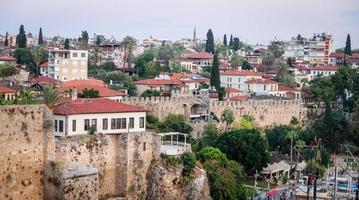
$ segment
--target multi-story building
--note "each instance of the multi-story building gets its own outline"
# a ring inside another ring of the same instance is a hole
[[[248,87],[248,85],[246,82],[247,80],[256,79],[261,79],[263,74],[252,71],[244,70],[237,71],[233,70],[229,70],[227,71],[221,72],[220,75],[221,86],[227,88],[235,88],[243,91],[247,91]]]
[[[61,81],[76,80],[86,80],[88,77],[88,50],[63,50],[55,49],[53,50],[49,50],[49,57],[47,65],[42,65],[40,68],[40,73],[44,76],[48,76]]]
[[[322,33],[322,35],[316,34],[311,39],[304,38],[300,35],[293,37],[291,41],[287,42],[284,46],[284,57],[287,58],[289,57],[294,58],[302,59],[309,62],[310,64],[325,65],[329,64],[329,56],[333,50],[333,41],[332,36]]]

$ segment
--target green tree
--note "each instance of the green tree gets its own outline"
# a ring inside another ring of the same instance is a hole
[[[22,24],[19,29],[19,33],[16,38],[16,43],[18,48],[26,48],[27,44],[27,39],[26,34],[24,28],[24,27]]]
[[[169,114],[169,115],[165,117],[163,121],[161,122],[160,127],[161,132],[177,132],[189,134],[191,133],[193,129],[190,124],[188,124],[184,116],[180,114]]]
[[[157,62],[152,61],[145,64],[144,74],[144,77],[152,79],[153,78],[157,76],[158,75],[159,75],[161,67]]]
[[[5,47],[9,46],[8,36],[8,32],[6,32],[6,37],[5,38],[4,45]]]
[[[43,89],[42,93],[43,93],[42,103],[44,104],[51,109],[52,109],[59,105],[60,103],[61,97],[63,96],[60,91],[56,88],[52,86],[45,86]]]
[[[26,90],[21,90],[16,96],[16,104],[26,105],[29,104],[35,104],[37,103],[37,99],[35,95],[35,92],[30,90],[31,89],[24,89]]]
[[[146,129],[152,129],[156,131],[156,132],[160,132],[160,127],[159,129],[160,123],[160,121],[157,116],[155,116],[152,112],[148,112],[147,114],[146,112]]]
[[[236,51],[240,49],[240,42],[239,38],[235,37],[234,36],[233,42],[233,46],[232,47],[234,51]]]
[[[186,152],[181,155],[181,159],[183,164],[183,170],[182,174],[187,177],[189,177],[192,173],[192,172],[196,165],[196,157],[194,153],[190,152]]]
[[[8,64],[0,64],[0,78],[2,78],[12,76],[18,73],[16,67],[12,65]]]
[[[279,58],[283,55],[284,51],[276,42],[270,42],[272,43],[268,46],[268,50],[273,54],[275,58]]]
[[[66,38],[64,44],[64,49],[68,49],[66,50],[70,49],[70,42],[68,38]]]
[[[213,53],[215,52],[214,45],[214,38],[213,33],[211,29],[209,29],[207,33],[207,35],[206,46],[205,51],[209,53]]]
[[[145,65],[149,62],[153,61],[155,57],[155,52],[152,50],[146,50],[145,52],[137,56],[135,59],[136,73],[137,73],[139,77],[144,77],[145,67]]]
[[[80,40],[79,40],[81,44],[82,45],[80,45],[82,49],[86,49],[88,48],[89,36],[87,31],[82,31],[81,34]]]
[[[351,91],[353,82],[353,75],[357,74],[356,73],[355,70],[351,69],[351,67],[347,66],[342,66],[344,67],[340,67],[335,74],[331,79],[333,87],[335,91],[336,96],[341,99],[344,105],[345,107],[346,105],[348,91]]]
[[[44,43],[43,39],[42,28],[40,27],[38,39],[38,45],[42,46]]]
[[[227,42],[227,36],[228,35],[224,34],[223,43],[223,45],[227,46],[228,45]]]
[[[347,55],[352,55],[351,45],[351,41],[350,34],[347,35],[345,50],[344,48],[344,53]]]
[[[150,89],[146,90],[141,94],[141,97],[152,97],[159,96],[161,95],[160,91],[154,90],[148,90]]]
[[[298,138],[298,133],[294,130],[290,130],[292,131],[288,131],[286,135],[286,138],[290,140],[290,161],[292,165],[293,162],[293,145],[294,141]]]
[[[86,89],[83,89],[81,93],[78,94],[78,97],[83,98],[98,98],[100,97],[99,92],[99,91],[92,88],[88,89],[89,88],[84,88]]]
[[[20,64],[24,65],[28,65],[34,62],[33,56],[31,52],[30,51],[30,50],[23,48],[18,48],[13,52],[13,56],[17,59],[17,63]]]
[[[47,62],[48,58],[48,52],[42,47],[40,46],[36,48],[33,52],[33,58],[34,62],[36,65],[36,71],[35,71],[38,76],[40,72],[39,70],[40,64]]]
[[[232,49],[233,47],[233,35],[231,33],[229,45]]]
[[[226,130],[228,130],[229,126],[233,123],[234,119],[234,115],[233,110],[227,108],[227,109],[224,110],[221,117],[221,120],[226,123]]]
[[[334,98],[335,94],[334,86],[333,85],[330,77],[318,77],[310,81],[310,84],[308,88],[307,87],[307,92],[312,95],[315,101],[319,103],[320,102],[324,102],[326,106],[326,108],[330,108],[331,107],[331,103]]]
[[[213,65],[211,71],[211,77],[210,82],[211,86],[215,87],[217,91],[219,91],[221,83],[220,82],[219,65],[218,54],[216,53],[214,54]]]
[[[269,160],[268,145],[266,140],[261,136],[260,132],[256,129],[241,129],[233,131],[227,132],[220,135],[217,141],[216,147],[226,154],[228,158],[236,161],[244,166],[245,170],[248,174],[253,174],[257,170],[262,170],[263,167],[266,166]]]
[[[280,126],[276,126],[267,130],[266,131],[266,135],[265,133],[268,143],[269,147],[271,151],[280,151],[284,154],[288,154],[289,153],[291,148],[289,143],[288,142],[288,136],[287,138],[288,132],[294,131],[296,130],[292,127],[287,125],[278,125]]]
[[[96,36],[96,45],[99,46],[102,42],[101,38],[98,36]]]
[[[244,59],[242,66],[242,70],[252,70],[253,69],[249,62],[245,60]]]
[[[130,36],[126,36],[121,42],[121,45],[124,49],[124,57],[123,66],[125,69],[126,65],[124,64],[128,63],[128,66],[134,60],[133,53],[133,49],[137,43],[137,41],[134,37]]]
[[[230,60],[231,64],[231,68],[234,69],[238,69],[238,67],[243,65],[244,59],[236,52],[235,51],[232,55]]]
[[[262,60],[262,63],[267,66],[272,66],[274,64],[275,60],[275,58],[272,52],[268,51],[267,51],[261,56]]]

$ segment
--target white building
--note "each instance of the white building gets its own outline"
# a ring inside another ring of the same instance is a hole
[[[313,78],[320,76],[324,76],[325,77],[330,76],[335,74],[338,69],[337,67],[329,66],[319,66],[310,68],[309,67],[310,71],[310,75],[312,79]]]
[[[261,79],[263,75],[257,72],[245,70],[237,71],[233,70],[229,70],[227,71],[221,72],[220,75],[221,86],[227,88],[235,88],[243,91],[248,89],[248,85],[246,82],[247,80],[256,79]]]
[[[52,50],[49,50],[49,57],[47,65],[40,66],[40,71],[41,75],[50,77],[61,81],[76,80],[84,80],[88,78],[88,50],[63,50],[56,49]]]
[[[95,128],[97,133],[109,134],[139,132],[145,132],[146,115],[146,111],[140,107],[134,106],[104,98],[95,98],[93,99],[77,99],[68,103],[66,103],[55,108],[54,113],[55,136],[61,137],[79,135],[88,133],[91,127]]]
[[[245,82],[248,84],[248,92],[257,96],[266,95],[266,96],[273,95],[278,91],[278,82],[267,79],[252,79]]]

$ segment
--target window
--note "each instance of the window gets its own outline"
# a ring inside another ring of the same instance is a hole
[[[59,120],[59,132],[63,132],[63,127],[64,129],[63,124],[63,120]]]
[[[95,127],[93,128],[97,129],[97,119],[92,119],[91,122],[91,127]]]
[[[266,85],[264,85],[264,91],[266,91]]]
[[[72,120],[72,131],[75,132],[76,130],[76,120]]]
[[[72,56],[72,57],[76,58],[77,57],[77,53],[73,53]]]
[[[55,120],[55,125],[54,123],[55,128],[55,132],[57,132],[58,128],[57,123],[58,125],[57,120]]]
[[[241,82],[241,78],[238,78],[238,82]]]
[[[84,129],[85,131],[89,130],[90,124],[90,120],[89,119],[85,119],[84,122]]]
[[[113,118],[111,120],[111,128],[112,130],[116,129],[116,120],[117,119]]]
[[[131,117],[129,119],[129,129],[133,129],[134,127],[134,119],[135,118]]]
[[[86,57],[86,54],[85,53],[81,53],[81,57],[84,58]]]
[[[122,123],[121,126],[122,124],[121,128],[123,129],[126,129],[127,125],[126,122],[126,118],[122,118]]]
[[[144,128],[144,124],[145,122],[144,117],[140,117],[139,126],[140,128]]]
[[[120,129],[121,127],[121,118],[116,118],[116,129]]]
[[[108,128],[108,119],[106,118],[104,119],[103,120],[102,129],[105,130],[109,129]]]

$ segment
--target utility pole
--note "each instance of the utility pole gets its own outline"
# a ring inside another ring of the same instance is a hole
[[[308,179],[307,182],[308,180],[307,189],[307,200],[310,200],[310,191],[311,179],[311,175],[308,175]]]
[[[334,192],[333,199],[336,200],[337,186],[337,165],[335,162],[334,176]]]
[[[313,199],[316,200],[317,194],[317,180],[319,177],[319,172],[317,168],[315,173],[314,180],[314,187],[313,191],[314,189],[313,194]]]

